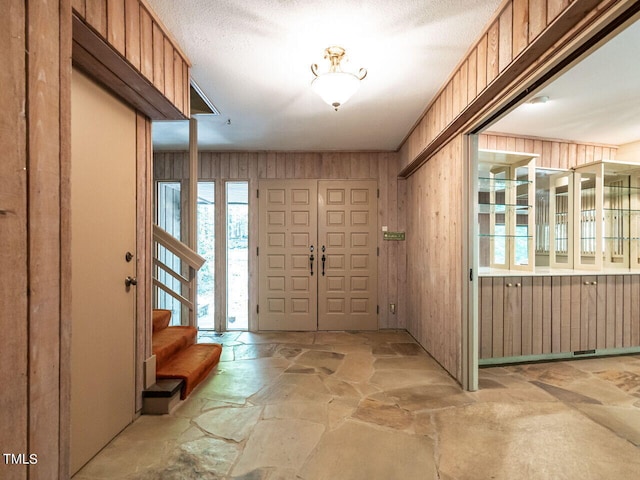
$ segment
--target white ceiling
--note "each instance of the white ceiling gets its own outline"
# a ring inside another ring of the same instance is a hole
[[[192,77],[222,114],[218,117],[198,116],[200,148],[224,150],[395,150],[486,24],[502,0],[183,0],[147,0],[169,29],[192,62]],[[368,68],[368,75],[353,98],[336,112],[310,89],[312,62],[322,65],[324,48],[332,45],[344,46],[350,59],[349,68],[356,72],[360,67]],[[185,149],[189,140],[187,122],[155,122],[153,129],[154,149]]]
[[[198,116],[200,148],[219,150],[395,150],[487,22],[501,0],[369,0],[249,0],[241,2],[230,0],[148,0],[191,60],[193,78],[222,114],[218,116]],[[550,84],[531,96],[546,95],[551,100],[543,105],[522,105],[491,126],[490,131],[531,136],[618,145],[640,140],[640,21],[626,30]],[[369,72],[355,96],[336,113],[311,90],[311,63],[323,64],[323,48],[336,44],[345,47],[351,60],[344,69],[367,68]],[[154,149],[185,149],[188,144],[188,122],[155,122],[153,129]]]
[[[621,145],[640,140],[640,54],[640,22],[636,22],[553,82],[531,96],[549,96],[547,104],[524,104],[490,127],[490,131],[577,141]]]

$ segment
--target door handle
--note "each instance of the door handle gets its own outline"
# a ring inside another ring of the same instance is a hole
[[[310,275],[312,276],[314,275],[313,268],[314,261],[314,257],[313,252],[310,256]]]
[[[325,263],[326,257],[324,253],[323,254],[321,258],[322,264],[322,276],[325,276]]]
[[[125,279],[125,286],[128,288],[133,285],[133,286],[137,285],[137,280],[135,277],[127,276]]]

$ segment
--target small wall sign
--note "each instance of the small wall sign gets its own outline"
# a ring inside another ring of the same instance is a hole
[[[405,232],[395,232],[385,231],[387,232],[383,232],[383,240],[401,241],[405,241]]]

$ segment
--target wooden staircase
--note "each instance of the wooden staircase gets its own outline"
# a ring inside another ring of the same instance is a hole
[[[191,326],[169,326],[171,318],[171,310],[157,309],[153,311],[153,353],[156,357],[156,386],[144,392],[144,398],[152,398],[167,397],[166,390],[162,388],[162,380],[173,379],[181,381],[180,398],[185,399],[199,383],[203,381],[219,362],[222,349],[221,344],[209,343],[196,343],[197,329]],[[171,390],[176,391],[176,382],[164,382]],[[151,412],[155,413],[169,413],[167,412]]]

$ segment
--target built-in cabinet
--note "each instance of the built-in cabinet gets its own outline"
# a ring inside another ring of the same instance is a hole
[[[602,160],[566,170],[535,167],[536,154],[531,154],[480,150],[479,155],[478,184],[478,222],[479,266],[482,272],[496,269],[500,270],[533,272],[539,267],[553,269],[571,269],[600,272],[604,269],[631,270],[640,269],[640,164]]]
[[[536,154],[480,150],[479,155],[478,184],[478,232],[480,276],[478,313],[479,319],[479,357],[481,363],[629,351],[640,346],[640,164],[603,160],[580,165],[568,170],[536,167]]]
[[[632,274],[616,275],[512,276],[481,277],[479,283],[479,360],[519,357],[541,357],[568,354],[576,355],[601,353],[640,346],[640,275]]]
[[[575,200],[574,220],[576,232],[575,242],[576,246],[574,261],[575,268],[597,270],[605,268],[626,269],[636,269],[640,267],[639,255],[640,235],[640,165],[632,163],[601,161],[574,168]]]

